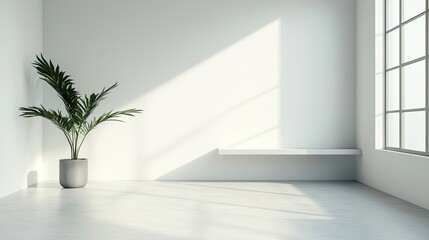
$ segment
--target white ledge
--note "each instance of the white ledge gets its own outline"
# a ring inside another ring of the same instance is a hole
[[[218,149],[220,155],[361,155],[362,151],[359,149]]]

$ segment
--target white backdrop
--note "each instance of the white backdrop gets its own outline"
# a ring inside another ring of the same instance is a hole
[[[306,157],[293,158],[277,157],[221,157],[216,154],[215,148],[277,148],[281,147],[304,148],[355,148],[355,96],[354,92],[355,50],[355,37],[354,0],[263,1],[259,0],[216,1],[200,0],[169,1],[113,0],[46,0],[44,4],[44,54],[66,69],[76,80],[78,89],[83,93],[90,93],[118,81],[121,85],[104,103],[99,111],[135,107],[144,109],[144,113],[132,119],[126,119],[126,124],[106,124],[93,132],[83,149],[82,156],[90,159],[90,179],[97,179],[266,179],[354,179],[354,163],[352,157],[323,159]],[[44,174],[46,179],[56,179],[58,174],[58,159],[69,157],[66,142],[56,128],[44,123]],[[52,90],[46,87],[44,91],[44,104],[53,107],[62,106]]]

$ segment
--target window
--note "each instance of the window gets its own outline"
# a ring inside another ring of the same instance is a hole
[[[391,150],[429,156],[428,139],[429,139],[428,126],[429,101],[428,94],[428,0],[385,0],[385,85],[385,148]]]

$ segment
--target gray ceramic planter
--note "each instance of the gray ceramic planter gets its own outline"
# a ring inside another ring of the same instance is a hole
[[[60,180],[60,184],[65,188],[79,188],[83,187],[87,184],[88,176],[88,159],[78,159],[74,160],[70,159],[61,159],[59,169],[60,177],[59,175]]]

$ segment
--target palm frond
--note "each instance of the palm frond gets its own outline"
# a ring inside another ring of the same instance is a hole
[[[101,92],[99,93],[93,93],[89,95],[85,95],[84,98],[80,98],[79,101],[79,113],[80,111],[82,117],[81,121],[83,122],[84,121],[92,114],[95,109],[106,96],[112,90],[118,86],[118,83],[114,84],[108,88],[103,88]]]
[[[91,121],[87,122],[86,123],[84,127],[84,131],[88,132],[92,131],[95,127],[104,122],[111,121],[124,122],[118,118],[125,116],[134,116],[134,114],[140,113],[143,111],[140,109],[133,108],[131,109],[113,112],[111,111],[105,113],[98,117],[94,117]]]
[[[33,64],[39,74],[42,76],[41,79],[50,85],[57,93],[65,105],[65,108],[68,114],[72,117],[75,113],[79,102],[80,93],[75,90],[74,85],[73,78],[72,80],[68,74],[67,76],[63,70],[62,72],[57,64],[56,68],[52,62],[53,61],[47,61],[41,53],[40,57],[36,56],[37,60]]]
[[[20,116],[28,118],[37,117],[41,117],[46,119],[50,121],[59,128],[63,131],[68,132],[72,130],[73,126],[73,122],[68,117],[63,115],[61,111],[59,110],[56,111],[51,109],[47,109],[42,105],[39,107],[21,107],[19,110],[23,111],[20,115]]]

